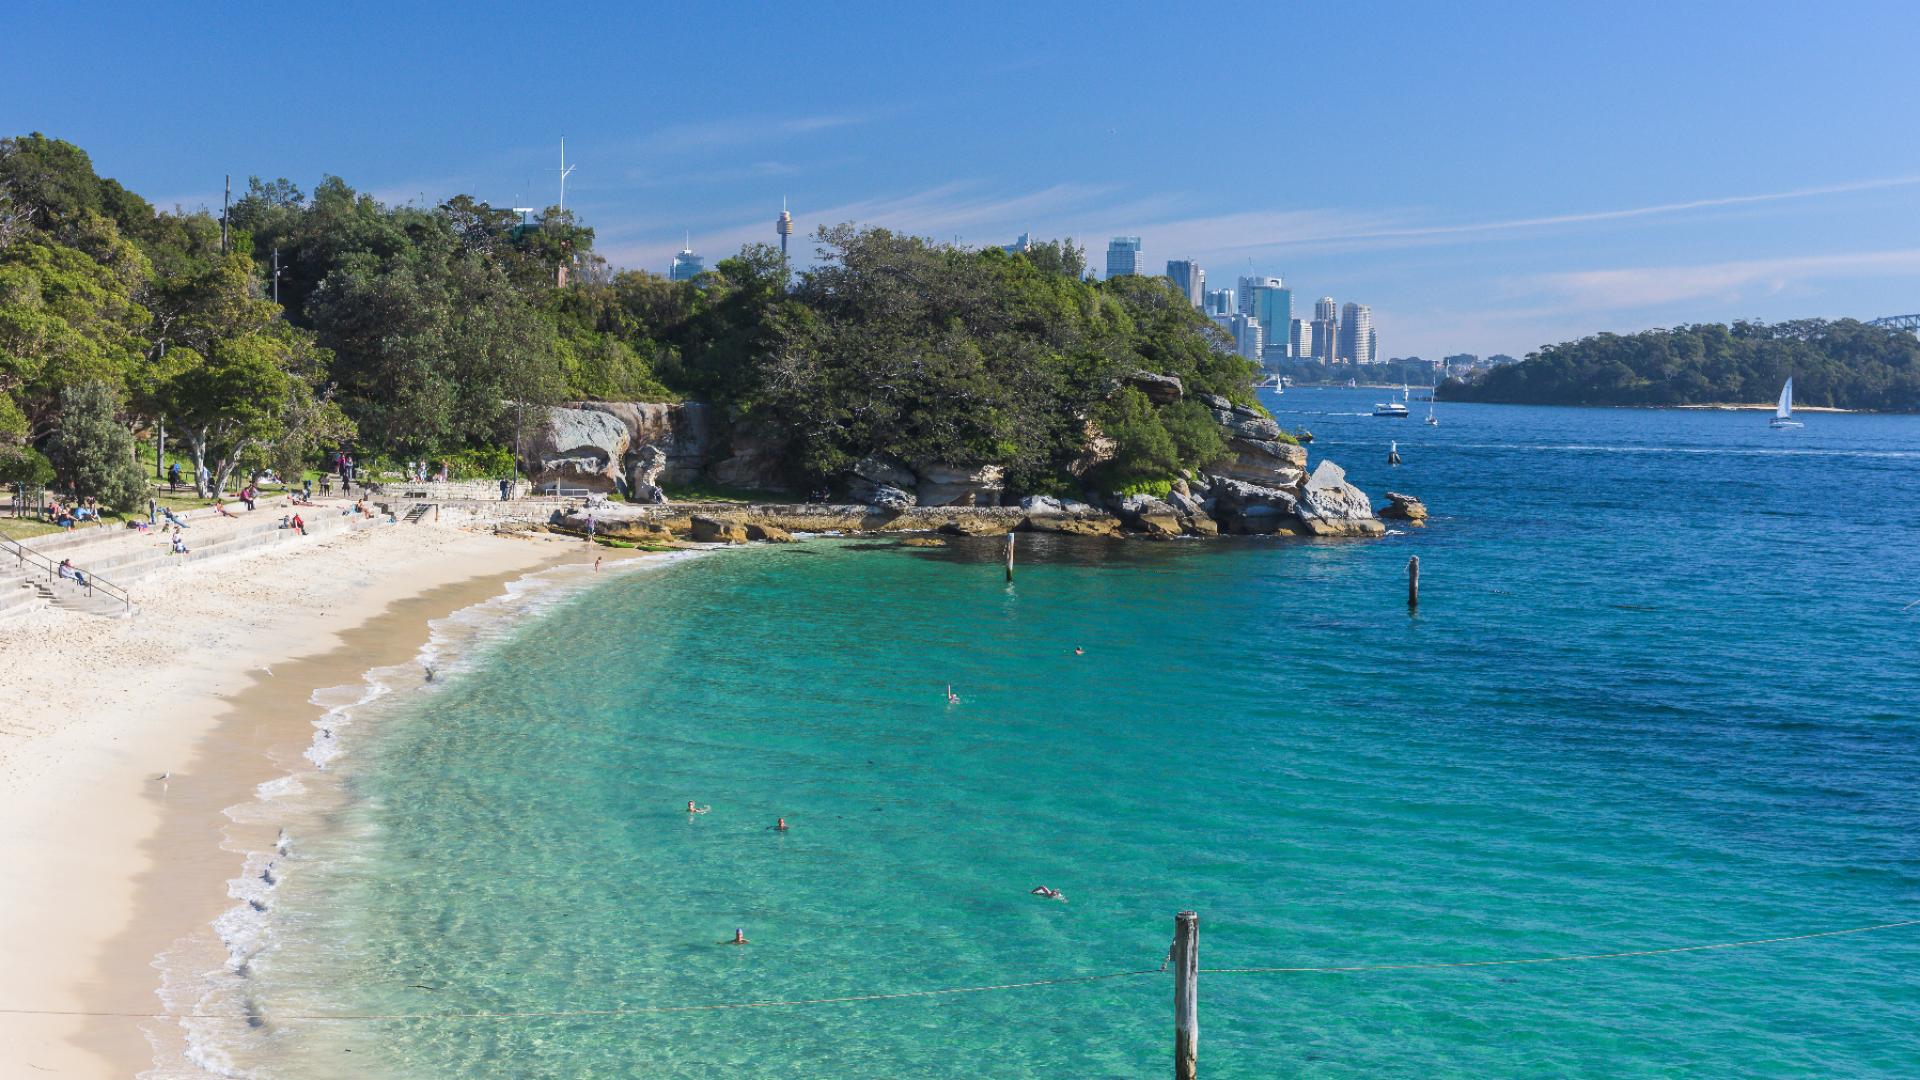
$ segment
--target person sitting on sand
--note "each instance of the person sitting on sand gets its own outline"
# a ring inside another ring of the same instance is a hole
[[[215,501],[214,506],[215,510],[220,516],[228,518],[236,518],[237,516],[226,508],[225,504]]]
[[[238,493],[238,497],[245,505],[248,512],[256,509],[256,500],[258,496],[258,489],[250,483]]]
[[[1030,894],[1060,901],[1065,903],[1066,899],[1063,893],[1056,889],[1042,885],[1030,890]]]
[[[186,554],[190,552],[184,541],[183,536],[179,531],[172,534],[171,545],[171,553],[176,554]]]
[[[307,535],[306,527],[302,518],[296,513],[291,518],[290,523],[290,527],[298,531],[303,536]]]
[[[74,567],[70,559],[63,559],[58,567],[59,578],[73,580],[83,588],[87,586],[87,579],[83,572]]]
[[[184,529],[189,527],[182,519],[177,516],[171,508],[165,507],[160,507],[160,513],[168,523],[179,529]]]
[[[710,806],[706,807],[698,807],[693,799],[689,801],[685,810],[690,814],[705,814],[710,810]]]

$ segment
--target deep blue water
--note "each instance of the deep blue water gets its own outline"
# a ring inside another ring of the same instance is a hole
[[[1165,974],[973,994],[778,1008],[488,1020],[306,1021],[299,1014],[605,1010],[834,997],[1157,968],[1179,908],[1201,913],[1203,967],[1332,966],[1586,954],[1774,937],[1920,917],[1920,604],[1920,439],[1920,417],[1808,416],[1802,431],[1770,432],[1761,414],[1440,405],[1441,426],[1366,417],[1376,391],[1294,390],[1271,404],[1376,499],[1389,488],[1425,498],[1433,525],[1374,542],[1073,543],[1024,538],[1018,584],[1005,588],[991,540],[924,551],[840,540],[731,552],[617,576],[539,616],[503,622],[470,646],[471,670],[353,730],[337,768],[346,797],[301,833],[276,904],[276,946],[254,966],[266,1040],[240,1052],[261,1075],[445,1076],[878,1077],[1167,1075],[1173,991]],[[1202,975],[1201,1066],[1206,1077],[1920,1076],[1920,927],[1731,950],[1535,966],[1372,972]],[[1403,598],[1407,557],[1422,559],[1423,603],[1411,616]],[[1065,905],[1027,894],[1042,882],[1066,891]]]

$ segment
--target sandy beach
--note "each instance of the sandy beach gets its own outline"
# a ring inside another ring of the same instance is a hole
[[[311,739],[315,688],[352,681],[370,666],[406,662],[427,638],[428,621],[497,595],[508,581],[555,563],[587,560],[592,549],[549,539],[515,539],[419,524],[366,530],[222,561],[184,565],[137,584],[138,616],[112,620],[48,607],[0,621],[0,686],[8,701],[0,720],[0,956],[0,1076],[129,1077],[151,1067],[154,1054],[141,1019],[160,1010],[155,956],[205,925],[230,902],[225,885],[239,867],[239,856],[223,847],[230,824],[223,812],[275,774],[274,757]]]

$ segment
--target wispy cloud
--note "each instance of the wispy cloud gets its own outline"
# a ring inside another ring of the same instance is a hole
[[[632,145],[636,152],[653,155],[674,155],[786,139],[866,124],[878,118],[882,114],[846,112],[781,118],[770,117],[729,119],[664,127],[640,138]]]
[[[1558,298],[1569,307],[1587,310],[1616,310],[1653,307],[1672,303],[1705,300],[1737,302],[1758,294],[1772,294],[1825,279],[1920,274],[1920,248],[1728,261],[1685,265],[1592,270],[1545,274],[1521,282]]]

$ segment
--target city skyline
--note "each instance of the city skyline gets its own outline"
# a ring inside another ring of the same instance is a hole
[[[82,9],[30,2],[18,18],[44,43],[0,70],[0,121],[9,133],[40,131],[86,148],[100,170],[165,207],[218,207],[222,177],[287,177],[306,191],[331,173],[389,203],[436,202],[463,192],[502,207],[557,203],[556,149],[564,134],[574,171],[565,196],[613,265],[665,272],[690,229],[710,264],[747,242],[778,243],[769,220],[789,198],[796,267],[811,261],[813,229],[849,220],[984,248],[1020,234],[1081,242],[1097,269],[1110,236],[1140,235],[1154,264],[1192,258],[1223,280],[1265,269],[1338,297],[1366,296],[1398,354],[1523,353],[1582,334],[1741,318],[1870,317],[1920,310],[1920,148],[1884,136],[1885,113],[1907,97],[1903,43],[1920,27],[1920,13],[1896,4],[1855,4],[1809,20],[1783,10],[1701,6],[1529,12],[1382,5],[1343,13],[1343,33],[1372,42],[1365,79],[1325,50],[1298,49],[1277,69],[1256,45],[1298,29],[1285,13],[1250,8],[1230,35],[1205,20],[1141,5],[1067,28],[1020,7],[988,5],[962,12],[875,11],[857,20],[755,10],[638,12],[590,3],[560,19],[442,19],[430,10],[384,10],[381,35],[360,34],[353,19],[316,22],[288,9],[251,9],[232,23],[258,44],[247,65],[181,69],[154,93],[146,57],[192,54],[200,28],[139,4],[107,3]],[[1237,96],[1256,71],[1284,105],[1256,118],[1230,155],[1204,102]],[[1095,92],[1060,76],[1142,48],[1154,57],[1138,78]],[[753,70],[754,80],[676,79],[633,96],[623,72],[653,66]],[[569,60],[568,80],[500,79],[497,59],[504,50]],[[1333,118],[1313,162],[1284,133],[1311,115]],[[1813,62],[1823,77],[1782,94],[1776,74]],[[396,73],[378,86],[339,75],[371,66]],[[54,96],[44,88],[78,78],[100,92]],[[914,77],[901,80],[897,59],[911,47]],[[294,107],[319,93],[326,108]]]

